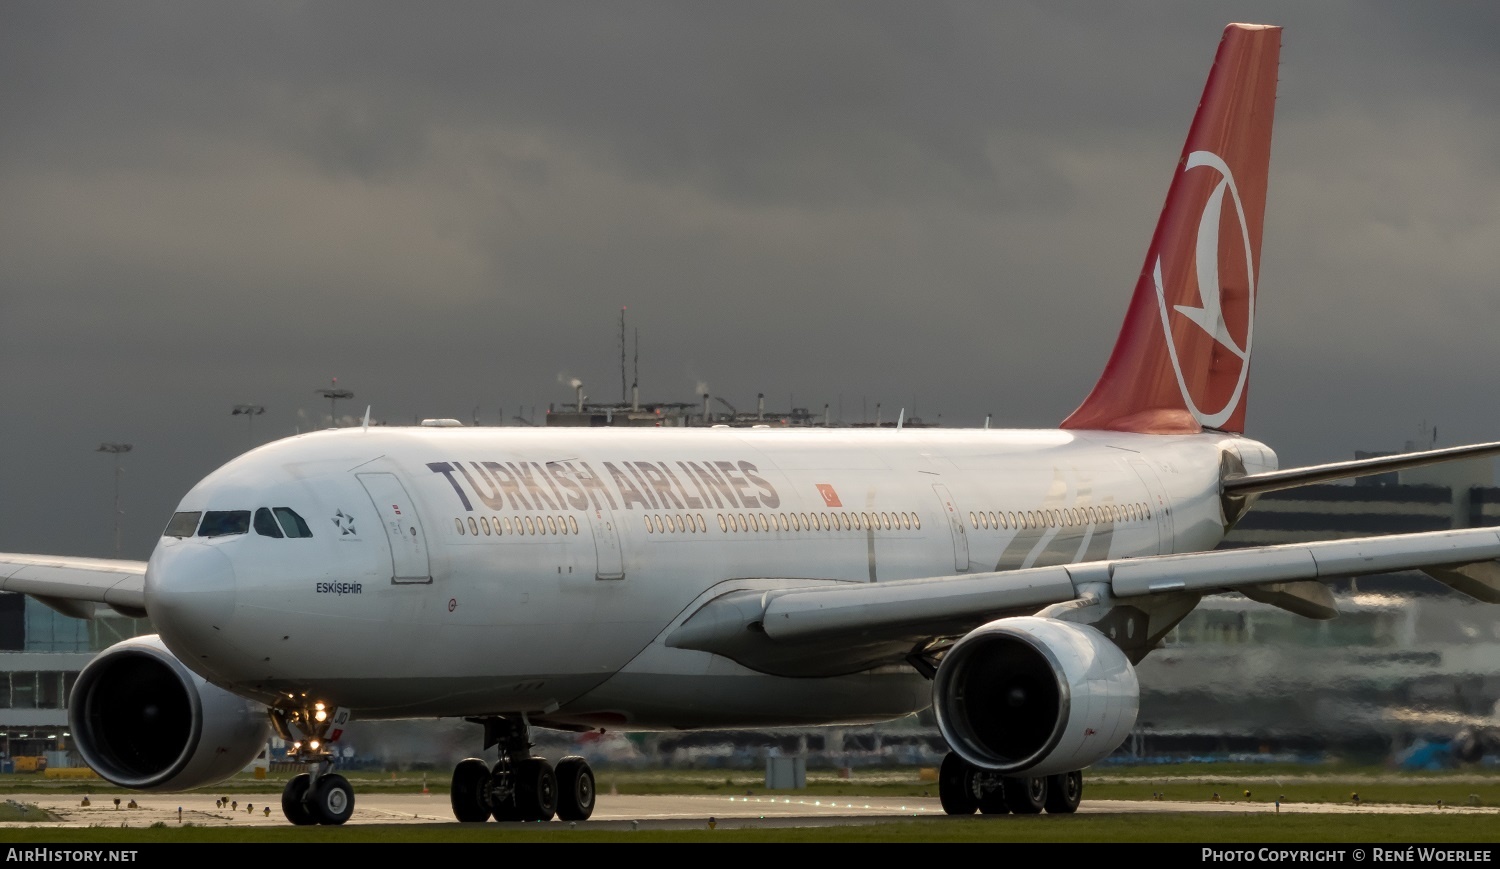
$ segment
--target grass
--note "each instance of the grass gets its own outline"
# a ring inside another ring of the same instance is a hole
[[[92,844],[223,843],[712,843],[1082,842],[1087,843],[1480,843],[1496,841],[1495,816],[1421,815],[1352,815],[1326,816],[1285,814],[1217,815],[1170,814],[1144,815],[1133,813],[1061,816],[939,817],[843,826],[741,828],[727,820],[714,830],[609,829],[571,828],[561,824],[537,825],[535,829],[493,825],[363,825],[333,828],[320,827],[240,828],[227,827],[59,828],[0,829],[0,842]]]

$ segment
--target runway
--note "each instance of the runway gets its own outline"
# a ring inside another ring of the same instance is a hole
[[[590,820],[576,823],[579,829],[700,829],[712,823],[716,828],[864,825],[901,818],[945,818],[938,798],[863,798],[735,797],[719,795],[602,795]],[[55,827],[121,826],[144,827],[160,822],[170,825],[276,827],[289,825],[280,811],[279,794],[237,794],[225,805],[208,793],[121,796],[117,807],[113,795],[91,798],[86,806],[78,794],[37,793],[12,795],[8,799],[48,810],[61,820],[37,825]],[[1257,801],[1155,801],[1085,800],[1079,813],[1223,813],[1410,814],[1415,813],[1500,814],[1497,807],[1312,804],[1276,804]],[[357,795],[355,811],[348,825],[387,824],[455,824],[446,793]]]

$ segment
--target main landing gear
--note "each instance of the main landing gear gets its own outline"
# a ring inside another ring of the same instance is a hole
[[[978,811],[984,814],[1036,814],[1042,811],[1065,814],[1076,812],[1082,797],[1082,773],[1077,771],[1042,777],[1008,777],[973,766],[954,752],[949,752],[944,758],[939,773],[939,795],[944,811],[951,815],[968,815]]]
[[[454,771],[450,792],[453,813],[460,822],[483,822],[492,817],[498,821],[549,821],[556,817],[568,821],[585,820],[591,816],[595,803],[595,778],[589,765],[581,756],[561,759],[555,768],[543,758],[530,755],[529,726],[524,717],[517,719],[495,717],[470,720],[485,726],[485,747],[499,745],[499,758],[492,766],[479,758],[469,758],[459,762]]]
[[[352,816],[355,801],[353,789],[347,779],[333,772],[335,756],[331,745],[340,737],[349,712],[342,708],[330,711],[323,702],[303,702],[289,708],[272,707],[270,713],[273,729],[289,745],[288,756],[309,765],[310,772],[297,775],[287,783],[282,796],[282,812],[294,825],[342,825]]]

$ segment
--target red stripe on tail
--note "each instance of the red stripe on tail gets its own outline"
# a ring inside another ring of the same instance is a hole
[[[1194,433],[1206,428],[1232,432],[1243,432],[1281,33],[1278,27],[1232,24],[1225,30],[1117,342],[1101,378],[1083,404],[1061,424],[1063,428],[1160,433]]]

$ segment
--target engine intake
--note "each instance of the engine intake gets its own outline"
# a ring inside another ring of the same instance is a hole
[[[128,639],[101,652],[80,672],[70,697],[69,717],[75,745],[86,762],[102,777],[119,786],[148,791],[184,790],[219,782],[243,770],[266,745],[270,726],[264,707],[205,682],[170,653],[156,635]]]
[[[934,708],[941,732],[951,748],[972,765],[1010,775],[1042,776],[1081,769],[1109,755],[1128,737],[1138,712],[1139,690],[1136,674],[1123,652],[1095,628],[1046,618],[1024,617],[993,621],[964,636],[944,655],[933,683]]]

